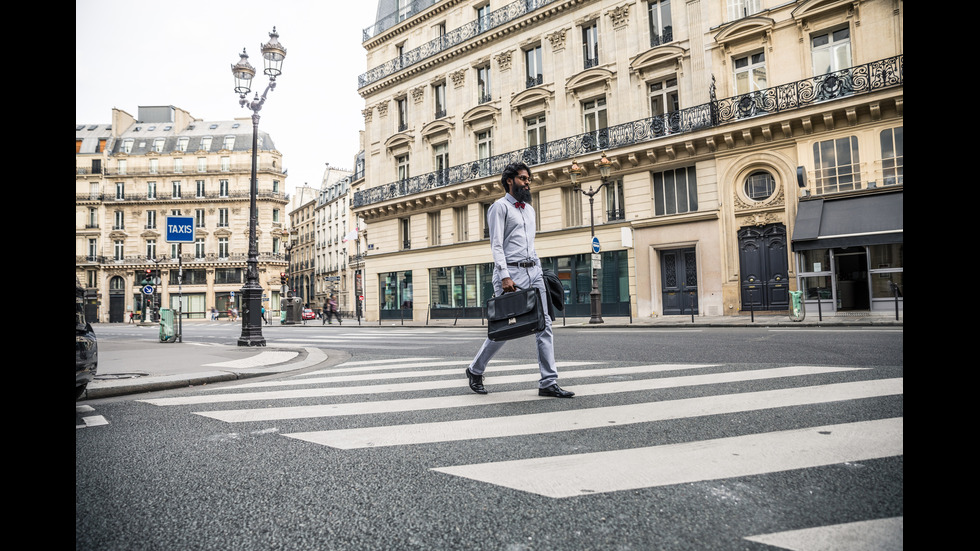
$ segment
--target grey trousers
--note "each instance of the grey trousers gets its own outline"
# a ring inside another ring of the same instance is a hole
[[[558,376],[555,363],[554,352],[552,322],[548,309],[547,294],[540,264],[530,268],[515,268],[511,271],[511,277],[518,287],[526,289],[532,286],[537,289],[545,310],[546,328],[535,335],[540,376],[538,387],[545,388],[556,383]],[[489,362],[498,351],[505,345],[507,341],[492,341],[487,338],[468,367],[471,373],[478,375],[483,375]],[[502,284],[498,275],[495,270],[493,280],[495,292],[498,296],[503,294]]]

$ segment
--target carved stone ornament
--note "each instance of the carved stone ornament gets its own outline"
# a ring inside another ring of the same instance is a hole
[[[626,27],[629,23],[629,12],[630,4],[625,4],[615,8],[607,12],[612,21],[614,29],[618,29]]]
[[[388,107],[388,102],[382,102],[377,105],[377,109],[379,114],[379,116],[384,117],[387,115]]]
[[[496,55],[495,58],[498,64],[498,68],[502,71],[510,69],[512,64],[512,51],[507,51]]]
[[[373,111],[373,107],[369,107],[362,110],[362,114],[365,122],[371,122],[372,118]]]
[[[411,93],[414,103],[419,103],[423,100],[425,87],[424,86],[420,86],[411,90]]]
[[[466,68],[464,68],[450,73],[450,77],[453,83],[455,88],[462,87],[465,83]]]
[[[546,35],[546,38],[550,41],[552,49],[555,52],[563,50],[565,46],[567,29],[559,29],[550,34]]]

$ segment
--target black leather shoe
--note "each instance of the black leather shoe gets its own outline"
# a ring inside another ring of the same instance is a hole
[[[483,385],[483,375],[476,375],[470,372],[468,368],[465,370],[468,378],[469,386],[475,393],[483,394],[487,394],[488,392]]]
[[[568,398],[573,397],[575,393],[570,391],[562,390],[557,384],[553,384],[545,388],[539,389],[539,396],[555,397],[562,398]]]

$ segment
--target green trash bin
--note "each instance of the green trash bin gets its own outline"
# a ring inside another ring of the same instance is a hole
[[[160,309],[160,342],[176,342],[176,337],[175,317],[173,309]]]
[[[802,321],[805,317],[805,305],[803,299],[803,291],[790,291],[790,319],[793,321]]]

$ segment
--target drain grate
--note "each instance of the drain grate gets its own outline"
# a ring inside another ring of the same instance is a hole
[[[148,373],[138,372],[132,372],[130,373],[123,373],[101,374],[96,375],[95,378],[97,380],[104,380],[127,379],[136,378],[146,376],[148,376]]]

